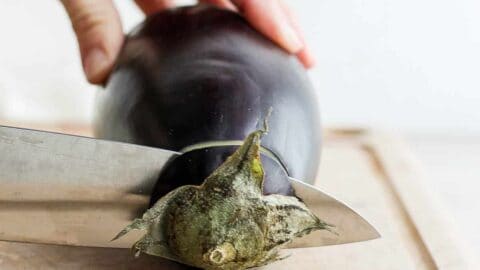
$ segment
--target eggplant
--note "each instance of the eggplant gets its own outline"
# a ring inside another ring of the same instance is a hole
[[[269,110],[273,109],[269,119],[270,135],[265,136],[261,144],[270,154],[261,156],[266,176],[263,189],[264,194],[294,195],[286,175],[311,183],[315,180],[320,157],[321,131],[316,94],[304,68],[296,58],[289,54],[251,27],[244,18],[233,12],[203,5],[177,8],[160,12],[149,17],[129,34],[105,89],[97,97],[95,133],[98,138],[144,145],[177,151],[181,151],[193,145],[200,146],[170,161],[163,169],[151,196],[151,205],[170,191],[185,185],[198,185],[239,147],[230,142],[242,140],[257,127],[259,121],[267,116]],[[208,146],[210,142],[220,142],[221,146]]]

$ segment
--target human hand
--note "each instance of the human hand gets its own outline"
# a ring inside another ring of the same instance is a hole
[[[70,18],[77,37],[84,71],[89,82],[96,84],[104,83],[110,72],[123,43],[124,36],[118,12],[111,0],[61,0]],[[289,52],[296,55],[306,68],[312,67],[314,63],[313,57],[305,43],[295,18],[290,9],[280,0],[199,0],[200,3],[206,3],[238,12],[243,15],[252,26]],[[147,15],[175,6],[175,0],[134,0],[141,10]]]

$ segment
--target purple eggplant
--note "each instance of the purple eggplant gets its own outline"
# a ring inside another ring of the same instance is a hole
[[[271,155],[262,155],[266,176],[263,193],[293,195],[287,175],[312,183],[315,179],[320,157],[321,132],[316,94],[307,76],[306,71],[297,59],[280,48],[255,30],[238,14],[209,6],[191,6],[164,11],[149,17],[128,36],[104,91],[99,94],[95,128],[97,137],[107,139],[179,151],[187,147],[213,141],[227,142],[225,146],[202,147],[188,152],[172,160],[164,167],[152,194],[152,203],[173,189],[186,184],[198,185],[232,153],[238,146],[229,145],[228,141],[243,140],[273,108],[269,119],[270,133],[262,140],[262,145]]]

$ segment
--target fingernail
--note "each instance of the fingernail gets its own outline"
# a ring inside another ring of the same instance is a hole
[[[108,68],[109,64],[108,59],[104,51],[98,48],[94,48],[88,52],[85,58],[84,57],[83,65],[85,73],[89,81],[93,82],[97,82],[101,78]]]

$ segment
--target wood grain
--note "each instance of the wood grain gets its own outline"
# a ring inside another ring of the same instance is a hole
[[[285,250],[284,254],[292,254],[288,258],[261,269],[376,269],[402,270],[407,269],[476,269],[457,243],[454,235],[422,185],[422,175],[418,165],[399,139],[382,133],[357,129],[331,129],[325,134],[323,158],[316,185],[354,208],[375,226],[382,235],[381,239],[366,242],[316,248]],[[92,248],[0,242],[0,269],[185,269],[177,264],[148,256],[144,256],[135,260],[129,250]],[[86,129],[78,129],[67,133],[85,135],[92,134]]]

